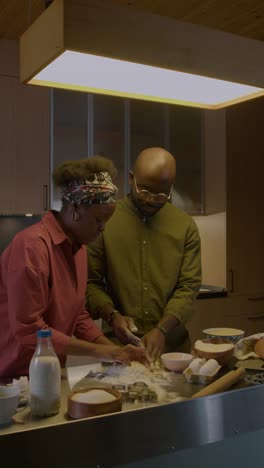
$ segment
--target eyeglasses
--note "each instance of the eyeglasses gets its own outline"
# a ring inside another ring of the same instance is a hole
[[[164,193],[158,193],[156,194],[149,191],[145,189],[138,189],[136,178],[134,174],[133,175],[135,186],[136,191],[139,197],[147,201],[153,201],[159,204],[162,204],[167,202],[170,198],[172,193],[173,185],[173,183],[171,186],[169,195],[168,195]]]

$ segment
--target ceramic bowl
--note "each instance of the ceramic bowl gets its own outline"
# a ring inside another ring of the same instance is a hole
[[[184,371],[189,365],[193,358],[191,354],[175,352],[173,353],[166,353],[161,355],[161,361],[165,368],[171,371],[180,372]]]
[[[215,359],[220,366],[224,366],[228,364],[233,355],[234,348],[234,344],[228,340],[220,338],[207,338],[209,339],[199,340],[203,344],[211,345],[209,344],[217,345],[221,345],[225,344],[230,346],[225,350],[221,350],[221,346],[219,346],[219,352],[216,348],[214,351],[209,350],[209,345],[208,350],[198,348],[198,341],[194,345],[194,351],[196,356],[201,358],[210,359]]]
[[[219,338],[228,340],[235,344],[236,343],[241,339],[244,337],[245,333],[243,330],[232,328],[222,327],[218,327],[220,328],[214,328],[204,329],[203,332],[206,338]]]
[[[68,413],[71,418],[75,419],[79,419],[97,416],[105,414],[113,413],[118,412],[122,410],[122,394],[117,390],[106,387],[88,387],[90,388],[81,389],[72,393],[68,397]],[[78,401],[73,399],[73,396],[77,394],[90,392],[92,390],[103,390],[111,394],[115,399],[111,401],[105,402],[95,402],[91,403]]]
[[[6,425],[10,424],[12,420],[12,416],[15,414],[17,406],[18,406],[19,396],[20,392],[19,387],[10,385],[11,386],[0,386],[0,426],[2,425]]]

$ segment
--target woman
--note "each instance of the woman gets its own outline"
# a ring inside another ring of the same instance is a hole
[[[28,374],[29,364],[36,345],[36,331],[47,327],[52,330],[53,345],[63,367],[67,354],[91,356],[99,360],[118,361],[127,365],[132,359],[147,363],[145,350],[129,345],[122,348],[115,345],[103,335],[84,308],[85,291],[87,282],[87,251],[85,245],[94,240],[104,228],[106,222],[114,212],[117,189],[111,180],[116,170],[111,161],[99,156],[93,158],[66,162],[60,165],[53,173],[54,183],[62,188],[62,207],[60,212],[49,211],[40,222],[18,233],[0,257],[0,377],[14,377]]]

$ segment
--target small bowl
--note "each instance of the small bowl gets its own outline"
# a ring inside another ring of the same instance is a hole
[[[245,333],[243,330],[232,328],[222,327],[218,327],[220,328],[214,328],[204,329],[203,332],[206,338],[219,338],[228,340],[235,344],[236,343],[241,339],[244,337]]]
[[[176,353],[166,353],[161,355],[161,360],[164,367],[171,371],[181,372],[185,370],[189,365],[193,358],[191,354],[175,352]]]
[[[16,411],[17,406],[18,406],[20,391],[19,387],[15,385],[10,385],[4,386],[0,385],[0,426],[5,425],[11,424],[12,418]]]
[[[114,389],[106,387],[88,387],[90,388],[81,389],[77,391],[72,392],[68,397],[68,413],[71,418],[75,419],[79,419],[97,416],[105,414],[113,413],[118,412],[122,410],[122,394],[118,391]],[[91,391],[92,390],[103,390],[109,393],[115,397],[113,401],[96,403],[87,402],[82,402],[75,400],[72,398],[75,394],[84,393]]]
[[[197,357],[204,358],[208,360],[211,359],[215,359],[218,363],[220,366],[224,366],[228,364],[233,355],[234,348],[234,344],[229,341],[231,340],[228,340],[220,338],[207,338],[209,339],[199,340],[203,343],[213,344],[215,345],[226,344],[230,345],[230,348],[224,351],[208,351],[197,348],[196,345],[197,341],[194,345],[194,351]]]

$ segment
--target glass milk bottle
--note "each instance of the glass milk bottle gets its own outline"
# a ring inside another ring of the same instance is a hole
[[[30,402],[31,411],[32,415],[41,416],[49,416],[58,413],[60,409],[61,387],[61,372],[59,359],[54,351],[51,340],[51,331],[46,329],[37,331],[37,347],[30,363],[29,372]]]

